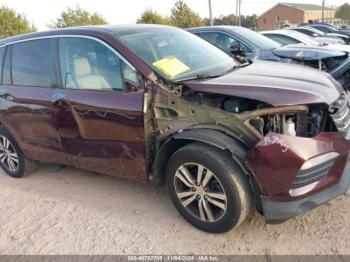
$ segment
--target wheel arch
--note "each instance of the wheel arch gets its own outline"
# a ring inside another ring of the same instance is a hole
[[[248,151],[248,149],[238,141],[234,138],[220,131],[211,129],[204,129],[200,128],[198,129],[191,129],[176,133],[172,135],[166,139],[161,144],[155,157],[154,162],[152,168],[152,173],[150,177],[150,181],[159,184],[163,184],[164,182],[166,166],[169,159],[177,150],[186,145],[193,142],[198,142],[202,143],[207,144],[220,149],[227,152],[232,155],[232,160],[236,162],[240,166],[244,173],[250,174],[249,170],[245,165],[245,157]]]

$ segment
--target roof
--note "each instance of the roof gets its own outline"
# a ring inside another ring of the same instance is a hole
[[[314,4],[310,4],[296,3],[287,3],[283,2],[279,4],[281,4],[284,5],[298,9],[305,11],[317,11],[322,10],[322,6]],[[334,10],[334,9],[326,7],[323,9],[328,10]]]
[[[174,28],[168,26],[148,24],[132,24],[130,25],[113,25],[91,26],[84,26],[72,27],[60,29],[56,29],[45,31],[31,33],[23,34],[18,35],[2,39],[0,39],[0,46],[8,44],[13,42],[20,41],[33,38],[37,38],[57,35],[82,34],[87,35],[96,33],[113,34],[121,34],[127,32],[136,32],[145,30],[149,30],[163,28]]]
[[[297,9],[304,11],[318,11],[322,10],[322,6],[313,4],[292,3],[280,2],[279,2],[270,8],[266,11],[259,15],[258,18],[262,17],[264,15],[274,8],[279,5],[282,5]],[[335,10],[330,8],[326,7],[325,7],[324,10]]]

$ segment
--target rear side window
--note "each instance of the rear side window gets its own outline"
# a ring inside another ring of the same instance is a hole
[[[0,83],[2,83],[2,75],[3,67],[5,52],[6,49],[3,47],[4,48],[0,48]]]
[[[20,43],[13,45],[12,50],[12,79],[13,85],[26,86],[49,87],[53,86],[55,82],[54,57],[53,58],[54,50],[54,45],[52,39],[45,39],[41,40],[36,40]]]
[[[9,46],[6,48],[6,52],[3,65],[2,83],[4,85],[10,85],[12,84],[11,75],[11,52],[12,48],[13,47]]]

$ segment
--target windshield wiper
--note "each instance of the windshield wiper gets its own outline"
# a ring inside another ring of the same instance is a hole
[[[223,75],[227,74],[234,71],[235,70],[239,68],[245,67],[253,63],[254,62],[250,59],[249,58],[246,62],[238,65],[234,65],[230,70],[226,71]]]
[[[193,80],[202,80],[206,79],[215,78],[222,76],[223,74],[214,75],[206,74],[200,74],[190,77],[182,79],[181,79],[175,82],[181,82]]]
[[[253,63],[252,60],[248,59],[247,62],[238,65],[234,65],[231,69],[227,71],[222,74],[213,75],[207,74],[200,74],[190,77],[182,79],[175,81],[179,83],[186,81],[195,80],[201,80],[215,78],[220,77],[229,73],[239,68],[241,68],[249,65]]]

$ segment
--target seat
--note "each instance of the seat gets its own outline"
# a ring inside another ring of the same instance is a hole
[[[113,90],[111,86],[105,78],[100,75],[93,73],[92,70],[91,66],[87,58],[81,57],[74,59],[74,66],[76,82],[77,82],[79,89],[98,90]]]
[[[216,44],[221,48],[225,50],[230,50],[230,43],[229,38],[224,35],[220,34],[219,34],[216,39]]]

